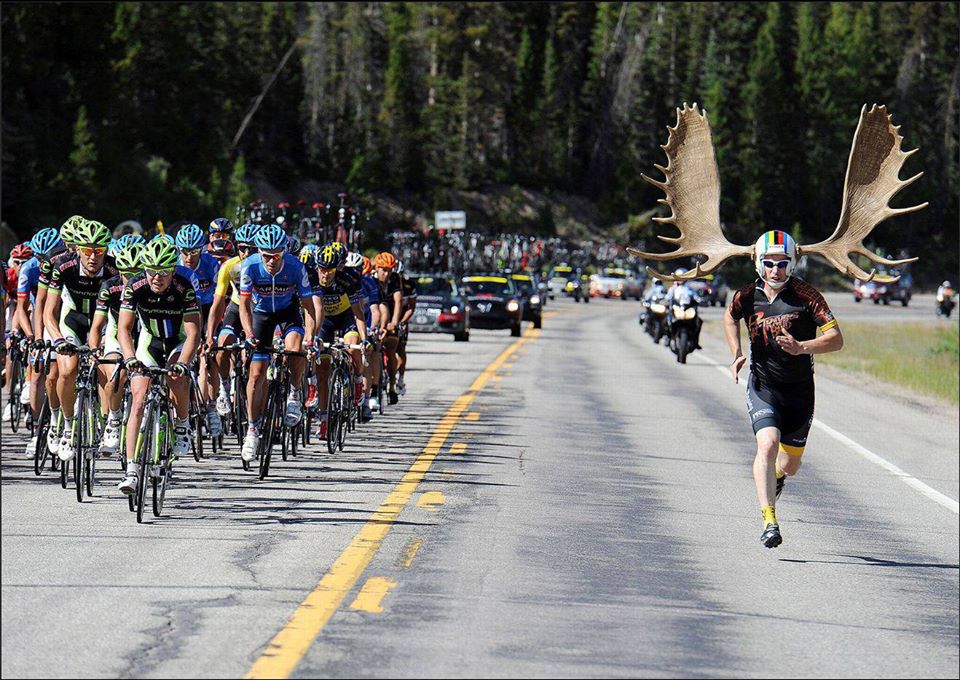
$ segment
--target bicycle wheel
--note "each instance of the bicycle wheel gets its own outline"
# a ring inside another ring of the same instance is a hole
[[[88,403],[88,410],[86,426],[87,430],[85,446],[84,460],[85,472],[84,470],[86,496],[92,497],[95,483],[95,473],[97,454],[97,443],[100,439],[100,433],[96,431],[99,424],[99,406],[95,406],[94,401],[90,400]]]
[[[276,390],[271,388],[268,393],[266,405],[263,420],[263,427],[259,444],[258,458],[259,464],[258,475],[261,480],[267,476],[269,470],[276,420]]]
[[[77,501],[81,503],[83,499],[85,464],[86,434],[86,395],[81,391],[77,396],[75,406],[75,416],[72,437],[75,448],[75,454],[73,463],[73,476],[76,492]]]
[[[141,426],[141,440],[137,451],[135,460],[138,470],[138,474],[135,505],[136,511],[137,523],[142,523],[146,499],[147,477],[149,473],[151,459],[154,453],[154,430],[156,426],[154,408],[152,404],[147,404]]]
[[[238,445],[242,447],[248,425],[247,420],[246,386],[243,382],[239,365],[235,370],[234,379],[234,422],[236,430]]]
[[[49,403],[45,400],[42,407],[38,425],[35,429],[37,439],[37,443],[34,455],[34,470],[36,476],[40,476],[42,472],[49,454],[49,450],[47,446],[47,436],[50,425],[50,414]]]
[[[67,483],[69,475],[70,461],[61,461],[60,468],[60,482],[63,489],[67,489]]]
[[[191,443],[194,460],[199,463],[203,455],[203,436],[202,429],[204,425],[204,415],[205,407],[196,382],[191,376],[191,382],[189,418],[193,431],[193,437]]]
[[[20,391],[22,388],[22,378],[20,374],[20,364],[19,359],[15,359],[12,363],[11,370],[12,375],[8,378],[8,402],[10,413],[9,421],[11,430],[15,434],[18,430],[21,407],[20,400]]]
[[[340,395],[341,385],[337,368],[333,365],[330,371],[328,403],[327,449],[330,454],[334,454],[337,449],[337,432],[340,420],[340,414],[339,410],[341,402]]]
[[[162,511],[165,498],[165,493],[169,482],[168,471],[169,462],[166,454],[161,454],[161,462],[159,475],[151,478],[152,488],[152,512],[155,517],[160,517]]]

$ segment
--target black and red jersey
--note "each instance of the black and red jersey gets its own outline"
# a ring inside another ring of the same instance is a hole
[[[813,376],[813,356],[805,354],[794,356],[785,352],[774,339],[788,331],[797,341],[814,340],[818,328],[824,332],[836,326],[837,322],[821,293],[804,281],[792,276],[771,303],[763,290],[761,281],[757,280],[737,291],[728,306],[733,319],[745,320],[750,337],[751,357],[751,370],[761,381],[771,384],[804,382]]]

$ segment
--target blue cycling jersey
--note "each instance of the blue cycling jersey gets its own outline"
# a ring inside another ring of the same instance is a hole
[[[373,305],[380,303],[380,299],[379,286],[372,274],[362,275],[361,281],[362,289],[365,300],[365,317],[367,326],[370,327],[372,322],[372,316],[371,309]]]
[[[302,299],[307,299],[313,295],[306,271],[299,259],[289,253],[285,253],[280,271],[273,277],[266,270],[259,254],[252,255],[243,261],[240,276],[240,297],[253,295],[253,311],[267,313],[278,312],[290,306],[296,294]]]
[[[31,297],[31,302],[35,297],[38,287],[40,272],[40,266],[38,258],[35,256],[22,265],[19,273],[17,291],[17,298]]]
[[[217,277],[219,270],[219,263],[213,256],[206,252],[202,252],[196,269],[192,270],[197,280],[195,284],[195,288],[197,293],[197,299],[200,304],[207,305],[212,303],[217,281]]]

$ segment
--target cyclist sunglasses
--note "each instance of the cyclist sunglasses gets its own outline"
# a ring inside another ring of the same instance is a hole
[[[162,277],[174,274],[175,268],[165,269],[161,269],[145,268],[144,270],[147,275],[154,276],[158,276]]]
[[[260,253],[261,257],[265,259],[274,260],[279,258],[283,256],[284,251],[273,252],[269,251],[265,251],[261,250]]]
[[[775,267],[781,270],[785,270],[789,264],[788,260],[778,261],[763,260],[763,264],[765,268],[772,269]]]
[[[199,248],[195,249],[191,249],[181,248],[180,251],[181,255],[188,257],[192,257],[200,255],[201,251]]]
[[[96,247],[78,246],[77,250],[80,254],[84,256],[95,255],[102,255],[107,251],[107,247]]]

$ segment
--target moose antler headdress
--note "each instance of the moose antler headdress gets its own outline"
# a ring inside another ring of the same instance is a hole
[[[668,143],[662,146],[668,157],[668,167],[654,166],[666,176],[664,182],[642,175],[643,179],[664,191],[665,198],[657,200],[671,208],[671,216],[652,218],[657,222],[674,224],[680,231],[680,237],[657,236],[661,240],[679,245],[676,250],[666,253],[650,253],[627,247],[634,256],[660,261],[703,254],[707,258],[689,273],[676,275],[663,274],[647,267],[650,275],[669,280],[689,280],[714,272],[728,259],[738,256],[753,256],[753,247],[731,244],[723,234],[719,213],[720,181],[706,112],[701,113],[696,104],[689,108],[685,103],[677,112],[677,125],[669,129]],[[927,203],[905,208],[891,208],[888,203],[895,194],[922,176],[922,172],[906,180],[898,178],[904,161],[918,149],[902,152],[899,126],[893,126],[884,106],[875,105],[868,111],[864,104],[849,157],[840,219],[832,235],[824,241],[808,246],[798,246],[798,255],[818,255],[846,276],[886,283],[895,281],[900,278],[877,274],[875,269],[868,274],[850,259],[851,253],[858,253],[877,263],[890,266],[914,262],[917,258],[891,260],[881,257],[864,246],[864,240],[879,223],[889,217],[919,210],[926,207]]]

